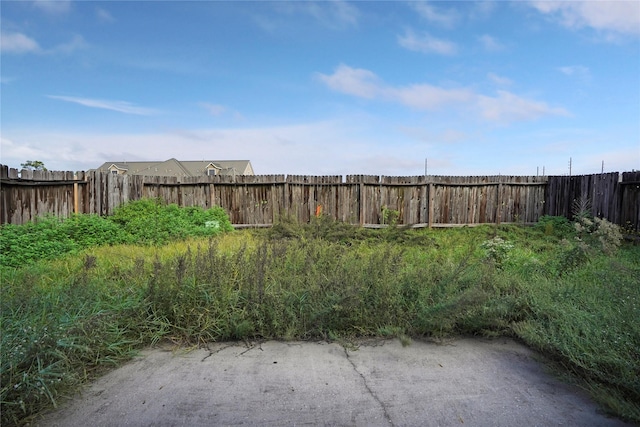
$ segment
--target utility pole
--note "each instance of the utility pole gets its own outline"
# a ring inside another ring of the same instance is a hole
[[[572,159],[570,156],[569,163],[569,175],[571,178],[572,172]]]
[[[425,174],[424,172],[425,178],[426,178],[428,170],[428,161],[426,157],[425,159]]]

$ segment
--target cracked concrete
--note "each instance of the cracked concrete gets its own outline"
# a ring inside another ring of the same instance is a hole
[[[621,421],[604,416],[585,395],[548,375],[530,350],[510,340],[457,339],[443,345],[417,341],[404,348],[398,340],[362,340],[354,348],[323,342],[220,343],[189,351],[160,348],[146,350],[136,359],[99,379],[84,389],[83,393],[39,421],[39,426],[187,426],[242,425],[278,426],[287,425],[376,426],[515,426],[625,426]]]
[[[344,346],[344,351],[347,359],[352,366],[354,370],[362,379],[364,386],[367,391],[374,399],[380,406],[383,412],[384,417],[388,422],[389,425],[393,427],[394,424],[386,409],[384,402],[380,400],[374,391],[372,390],[367,382],[367,377],[361,373],[358,369],[356,365],[350,357],[348,348]]]

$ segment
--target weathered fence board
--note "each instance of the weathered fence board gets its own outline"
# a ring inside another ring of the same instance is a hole
[[[536,222],[543,215],[562,215],[571,219],[578,201],[589,207],[591,214],[636,230],[640,227],[640,172],[613,173],[578,176],[419,176],[398,177],[359,175],[335,176],[264,175],[251,176],[173,177],[147,177],[131,175],[115,175],[93,171],[74,174],[70,172],[16,171],[0,164],[1,184],[1,223],[20,224],[47,214],[66,217],[76,212],[109,215],[119,206],[128,201],[143,198],[158,198],[181,206],[224,207],[233,224],[260,226],[271,224],[285,216],[304,223],[320,213],[345,222],[367,226],[378,226],[394,219],[399,225],[416,226],[438,226]]]
[[[620,201],[620,214],[618,223],[627,229],[636,231],[640,230],[640,171],[636,171],[634,172],[624,172],[622,175],[622,180],[620,183],[621,192]]]
[[[474,224],[508,222],[535,222],[543,213],[544,189],[546,185],[544,178],[536,177],[499,176],[489,177],[442,177],[430,177],[432,194],[429,201],[435,206],[429,209],[433,216],[430,220],[430,224]]]
[[[546,205],[545,214],[563,216],[571,219],[582,207],[587,208],[592,215],[605,218],[616,223],[620,223],[620,213],[623,201],[622,194],[619,190],[619,173],[614,173],[573,176],[549,176],[545,197]],[[632,200],[626,199],[625,204],[632,203]]]
[[[24,171],[23,177],[18,177],[17,169],[10,169],[0,164],[1,189],[1,208],[0,217],[1,223],[12,223],[21,224],[41,216],[50,215],[62,217],[67,217],[73,214],[76,206],[76,200],[80,201],[80,197],[76,197],[76,186],[84,182],[72,172],[46,171]]]

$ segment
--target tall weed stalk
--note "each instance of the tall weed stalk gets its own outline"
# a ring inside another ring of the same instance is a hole
[[[1,269],[2,305],[2,423],[7,425],[23,423],[100,370],[126,360],[139,347],[168,340],[177,344],[205,344],[212,341],[247,339],[331,339],[364,336],[397,336],[404,343],[424,335],[438,338],[461,334],[515,337],[547,355],[588,386],[609,410],[630,420],[640,421],[638,406],[640,367],[640,247],[626,246],[612,254],[590,248],[589,257],[561,272],[561,262],[578,232],[551,218],[544,226],[531,228],[487,227],[453,230],[358,230],[320,220],[309,226],[288,225],[279,231],[252,231],[159,246],[96,248],[57,262],[41,262],[19,269]],[[589,240],[597,247],[599,239]]]

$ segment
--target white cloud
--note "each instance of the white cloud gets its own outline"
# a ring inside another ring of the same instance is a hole
[[[213,104],[204,102],[199,104],[200,106],[206,110],[210,114],[214,116],[218,116],[224,113],[228,110],[225,106],[217,104]]]
[[[501,76],[494,73],[488,73],[487,76],[489,80],[496,84],[500,86],[509,86],[513,84],[512,80],[506,77]]]
[[[87,47],[87,44],[82,36],[75,34],[69,42],[59,44],[51,48],[47,49],[42,48],[37,41],[21,33],[13,32],[15,33],[2,33],[0,36],[0,50],[4,53],[23,54],[30,53],[47,55],[70,54],[77,50]]]
[[[486,34],[484,34],[478,38],[484,49],[490,52],[498,52],[504,50],[505,46],[496,39],[496,38]]]
[[[274,3],[275,10],[281,14],[290,15],[306,15],[310,16],[328,28],[337,29],[342,29],[357,26],[361,12],[352,4],[342,0],[316,2],[312,1],[294,2],[278,2]],[[268,23],[267,29],[272,30],[273,22],[261,19],[257,21],[260,24]]]
[[[542,13],[550,15],[559,20],[561,24],[569,28],[574,29],[589,27],[599,30],[632,35],[640,35],[640,1],[617,1],[595,0],[593,1],[533,1],[529,4]]]
[[[100,21],[104,23],[111,23],[116,21],[113,17],[110,13],[110,12],[105,9],[98,7],[96,10],[96,15],[99,21]]]
[[[216,117],[224,115],[227,116],[231,115],[234,119],[239,120],[245,119],[239,112],[233,110],[226,106],[219,104],[214,104],[206,102],[202,102],[197,105],[206,110],[209,114]]]
[[[417,84],[398,88],[390,87],[385,87],[382,92],[387,99],[398,102],[409,107],[421,110],[433,110],[446,105],[460,105],[473,100],[474,95],[470,90],[464,89],[446,89],[427,84]]]
[[[258,174],[371,174],[404,175],[420,174],[423,167],[423,160],[416,160],[415,155],[418,150],[415,145],[399,145],[389,148],[386,140],[370,133],[371,124],[366,121],[341,119],[339,120],[254,128],[177,130],[164,132],[135,134],[119,133],[94,133],[33,131],[29,130],[11,131],[2,140],[3,164],[14,165],[34,158],[44,162],[50,170],[87,169],[95,168],[106,161],[139,160],[162,160],[174,157],[185,160],[208,159],[250,159]],[[407,169],[407,164],[416,163],[416,170]],[[371,162],[362,161],[365,151]]]
[[[578,65],[572,65],[570,66],[563,66],[558,68],[559,71],[567,76],[576,78],[584,82],[587,82],[591,80],[591,76],[589,68],[584,66]]]
[[[36,53],[41,51],[39,44],[33,39],[21,33],[3,33],[0,36],[0,51],[4,53],[14,53],[18,54],[25,53]]]
[[[357,25],[360,13],[358,9],[345,1],[337,0],[339,1],[333,1],[329,3],[332,10],[331,13],[333,15],[333,19],[348,25],[353,26]]]
[[[581,148],[585,140],[593,139],[592,131],[581,132],[574,138],[576,143],[565,151],[546,153],[540,140],[552,141],[555,150],[560,142],[552,135],[527,135],[517,132],[514,138],[495,135],[494,150],[509,144],[510,149],[493,162],[482,157],[492,139],[481,133],[460,129],[459,124],[441,126],[417,123],[398,128],[393,124],[394,133],[385,133],[381,118],[360,115],[325,121],[253,128],[226,128],[180,129],[164,132],[148,133],[88,132],[23,129],[4,129],[0,144],[3,164],[14,167],[29,159],[42,160],[50,170],[88,170],[108,161],[141,161],[164,160],[173,157],[186,160],[209,159],[250,159],[257,174],[345,175],[349,174],[400,175],[420,175],[424,173],[424,159],[428,158],[429,173],[449,175],[482,175],[492,173],[533,174],[537,165],[546,166],[546,174],[565,174],[567,159],[573,157],[573,173],[598,173],[603,159],[607,171],[626,171],[640,168],[640,152],[632,142],[608,151],[606,144],[599,144],[595,152]],[[390,135],[395,142],[389,145]]]
[[[483,117],[488,120],[492,121],[505,123],[507,122],[533,120],[547,115],[570,116],[566,109],[550,107],[546,103],[523,98],[506,91],[499,90],[497,98],[483,95],[477,95],[477,104]]]
[[[458,20],[459,17],[455,10],[438,8],[426,1],[422,1],[418,2],[413,2],[409,3],[411,6],[418,14],[429,22],[437,24],[448,28],[453,27]]]
[[[182,58],[165,58],[142,57],[138,56],[132,57],[125,57],[123,54],[123,57],[114,58],[114,61],[118,61],[123,66],[144,70],[149,70],[153,72],[158,71],[189,75],[199,74],[205,69],[199,62],[199,58],[190,57],[186,59]]]
[[[71,0],[34,0],[33,5],[38,9],[45,13],[53,15],[60,15],[69,12],[71,5]]]
[[[543,102],[524,98],[509,92],[501,90],[497,92],[497,96],[487,96],[465,88],[444,88],[428,84],[417,84],[401,87],[396,87],[385,84],[371,71],[364,69],[357,69],[341,64],[332,75],[318,74],[319,78],[332,90],[362,98],[395,102],[408,107],[420,110],[436,110],[449,107],[475,112],[480,118],[493,122],[506,123],[517,121],[532,120],[548,115],[569,116],[569,112],[562,108],[552,107]]]
[[[369,99],[373,98],[379,95],[381,84],[377,76],[372,72],[368,70],[354,68],[341,64],[332,75],[328,75],[317,73],[318,78],[334,91]]]
[[[50,49],[45,52],[48,54],[63,54],[67,55],[72,53],[75,51],[86,48],[88,46],[84,39],[81,35],[74,35],[70,41],[66,43],[59,44]]]
[[[269,33],[273,33],[277,30],[279,26],[278,22],[270,17],[268,17],[261,15],[253,15],[251,17],[255,24],[263,30]]]
[[[48,98],[60,100],[92,108],[104,109],[118,112],[126,114],[141,115],[150,115],[157,114],[159,111],[153,109],[135,106],[136,105],[125,101],[119,101],[95,99],[77,97],[63,96],[47,95]]]
[[[429,144],[429,146],[442,145],[448,145],[461,142],[469,138],[468,134],[459,130],[450,128],[439,131],[435,131],[421,127],[400,126],[399,131],[412,138]]]
[[[477,1],[473,3],[473,7],[470,13],[470,18],[475,19],[484,19],[488,18],[492,14],[496,7],[496,1]]]
[[[2,137],[0,140],[0,145],[2,149],[3,158],[2,163],[10,167],[18,168],[21,163],[29,159],[43,159],[47,157],[47,153],[44,149],[22,141],[19,143],[7,138]]]
[[[445,55],[454,55],[457,51],[457,47],[455,43],[445,40],[436,38],[426,33],[419,35],[415,34],[412,30],[406,30],[405,35],[397,37],[398,43],[403,47],[410,50],[425,53],[435,53]]]

